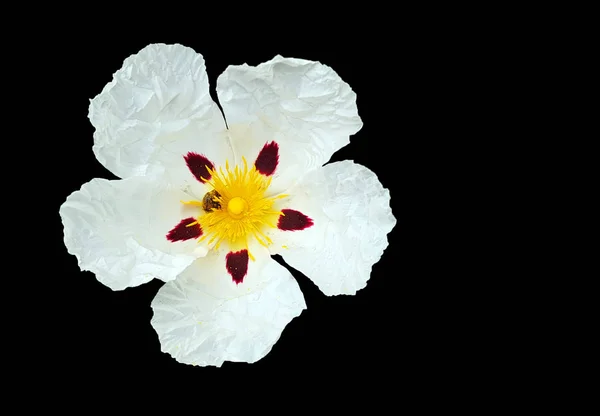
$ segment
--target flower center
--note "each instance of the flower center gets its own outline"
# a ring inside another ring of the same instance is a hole
[[[243,198],[239,197],[233,197],[228,203],[228,211],[232,217],[238,219],[242,217],[242,213],[247,210],[248,204]]]
[[[181,201],[185,204],[201,206],[204,210],[189,227],[198,224],[202,227],[203,234],[199,241],[203,241],[208,238],[208,244],[218,249],[221,243],[226,242],[232,251],[243,249],[248,249],[248,242],[250,238],[254,238],[262,245],[266,247],[273,241],[263,233],[267,227],[277,228],[277,220],[283,213],[272,208],[276,199],[288,196],[280,195],[273,197],[265,197],[265,193],[270,185],[273,177],[266,177],[257,170],[255,166],[248,170],[247,161],[243,158],[243,168],[236,166],[231,170],[227,161],[225,171],[221,168],[214,170],[207,166],[207,171],[210,176],[208,180],[202,178],[212,189],[203,197],[203,201]],[[254,260],[253,256],[249,253],[250,259]]]

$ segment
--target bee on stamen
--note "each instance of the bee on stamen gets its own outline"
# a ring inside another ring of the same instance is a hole
[[[221,195],[215,190],[206,193],[203,198],[202,205],[203,209],[207,212],[210,212],[221,208],[221,204],[216,199],[216,198],[220,198]]]

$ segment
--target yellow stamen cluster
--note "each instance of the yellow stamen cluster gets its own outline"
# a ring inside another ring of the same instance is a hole
[[[265,227],[276,227],[278,217],[284,213],[278,211],[274,211],[272,207],[276,199],[285,197],[288,195],[280,195],[268,198],[263,196],[271,183],[273,177],[266,177],[258,172],[254,166],[249,170],[246,159],[242,157],[243,169],[238,166],[231,170],[227,161],[224,172],[222,168],[214,169],[206,168],[211,176],[210,180],[203,180],[216,191],[218,196],[213,196],[213,201],[220,203],[220,209],[214,209],[198,216],[195,222],[188,225],[188,227],[199,223],[204,233],[199,242],[209,239],[208,245],[215,243],[215,248],[219,248],[222,242],[227,242],[232,250],[248,249],[248,237],[252,236],[262,245],[266,247],[273,241],[263,233]],[[202,201],[181,201],[186,204],[202,206]],[[253,256],[249,253],[250,258],[254,260]]]

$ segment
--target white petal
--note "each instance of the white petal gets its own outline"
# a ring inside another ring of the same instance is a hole
[[[208,80],[203,57],[190,48],[179,45],[152,44],[126,59],[122,68],[115,73],[111,82],[90,102],[89,117],[95,129],[93,150],[99,161],[114,174],[121,177],[150,174],[167,170],[172,184],[183,178],[192,179],[182,158],[190,151],[204,154],[216,164],[222,164],[226,158],[233,158],[226,136],[226,127],[220,110],[210,97]]]
[[[249,288],[245,287],[246,281],[238,286],[232,283],[231,278],[225,271],[222,256],[215,254],[199,259],[174,281],[166,283],[159,291],[152,303],[154,314],[151,322],[159,337],[162,351],[168,353],[181,363],[205,366],[209,365],[220,366],[224,361],[245,362],[253,363],[265,356],[279,338],[286,325],[306,308],[303,296],[296,282],[288,271],[269,257],[267,253],[257,256],[257,263],[249,262],[249,278],[261,284]]]
[[[287,208],[299,211],[312,219],[314,223],[311,227],[298,231],[272,231],[273,244],[270,248],[272,253],[279,252],[288,264],[304,273],[327,295],[352,294],[365,287],[370,275],[372,265],[378,262],[388,244],[387,235],[397,223],[391,211],[389,191],[383,187],[373,172],[361,165],[348,161],[343,161],[326,165],[304,177],[302,182],[290,191],[292,197],[281,202],[277,209]],[[287,248],[281,248],[284,244]]]
[[[197,215],[198,207],[183,206],[179,201],[189,197],[182,192],[151,181],[144,177],[133,177],[128,179],[111,181],[103,179],[94,179],[70,195],[59,209],[64,228],[64,242],[69,252],[77,257],[80,268],[94,273],[99,281],[114,290],[118,290],[143,284],[155,277],[165,281],[172,280],[197,258],[206,253],[195,252],[196,240],[173,242],[167,241],[166,234],[184,218]]]
[[[230,131],[230,135],[237,158],[244,156],[252,163],[266,142],[274,139],[280,146],[280,161],[274,176],[271,191],[276,192],[283,191],[300,178],[298,172],[305,173],[326,163],[334,152],[349,143],[349,137],[363,126],[356,107],[356,95],[346,83],[329,67],[318,62],[277,57],[256,67],[245,65],[228,67],[217,80],[217,91]]]

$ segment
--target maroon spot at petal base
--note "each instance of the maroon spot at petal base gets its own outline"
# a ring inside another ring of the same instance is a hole
[[[182,220],[166,235],[167,239],[173,242],[179,241],[183,241],[200,237],[202,234],[202,230],[199,224],[197,224],[188,227],[187,225],[192,223],[196,221],[196,218],[190,217]]]
[[[278,164],[279,158],[278,152],[279,148],[278,144],[274,141],[271,142],[264,145],[257,158],[255,162],[256,169],[262,174],[268,176],[272,175],[275,171]]]
[[[281,211],[285,214],[280,216],[277,225],[279,229],[286,231],[291,231],[302,230],[311,227],[314,223],[312,219],[300,212],[295,210],[289,209],[284,209]]]
[[[188,152],[184,157],[184,158],[189,169],[198,181],[204,183],[206,182],[202,178],[209,180],[212,176],[208,173],[207,166],[212,170],[214,170],[214,164],[208,159],[204,156],[200,154],[193,152]]]
[[[231,252],[226,255],[226,266],[227,270],[232,277],[233,281],[237,284],[241,283],[243,279],[247,273],[248,265],[248,251],[246,249],[236,252]]]

